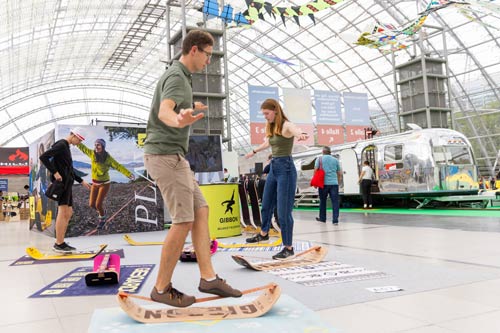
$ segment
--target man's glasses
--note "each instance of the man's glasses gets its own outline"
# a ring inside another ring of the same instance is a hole
[[[206,54],[206,55],[208,59],[209,60],[210,60],[213,54],[204,50],[203,49],[198,47],[198,51],[199,50]]]

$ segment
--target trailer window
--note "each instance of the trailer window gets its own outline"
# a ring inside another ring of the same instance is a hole
[[[386,146],[384,149],[384,169],[387,170],[399,169],[403,168],[403,146],[401,145],[395,145],[393,146]]]
[[[445,153],[444,147],[440,146],[437,146],[433,148],[433,156],[436,163],[437,164],[446,164],[447,157]]]
[[[385,147],[385,151],[384,158],[385,162],[393,162],[402,161],[403,157],[402,151],[403,151],[402,145],[398,145],[394,146],[387,146]]]
[[[459,165],[466,164],[472,164],[471,159],[471,157],[468,148],[465,146],[445,146],[445,149],[447,153],[447,156],[449,156],[449,161],[447,161],[451,164]]]

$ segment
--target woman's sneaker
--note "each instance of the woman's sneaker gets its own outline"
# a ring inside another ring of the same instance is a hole
[[[276,260],[281,260],[286,259],[289,257],[294,256],[294,252],[292,247],[292,249],[288,249],[287,247],[284,247],[282,251],[277,254],[271,257]]]
[[[76,248],[71,246],[65,242],[64,242],[61,244],[54,243],[53,248],[54,251],[60,253],[72,253],[76,251]]]
[[[187,307],[193,304],[196,300],[194,296],[190,296],[183,293],[173,288],[171,282],[167,287],[163,293],[159,293],[155,286],[150,295],[150,296],[153,301],[163,303],[171,306],[178,307]]]
[[[241,297],[242,295],[241,291],[233,288],[227,284],[225,280],[216,275],[215,280],[209,281],[200,278],[199,291],[206,293],[214,294],[223,297]]]
[[[268,234],[264,236],[259,233],[258,234],[250,238],[247,238],[246,241],[248,243],[257,243],[262,241],[269,240],[269,234]]]

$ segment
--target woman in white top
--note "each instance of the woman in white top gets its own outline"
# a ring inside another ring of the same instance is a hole
[[[371,187],[373,176],[373,171],[369,165],[369,161],[364,161],[362,169],[358,183],[360,184],[360,187],[364,204],[363,209],[371,209],[372,207]]]

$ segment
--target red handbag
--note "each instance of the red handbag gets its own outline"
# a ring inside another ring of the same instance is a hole
[[[323,170],[322,165],[322,159],[320,156],[319,161],[319,168],[316,170],[315,171],[310,183],[311,186],[314,187],[320,188],[324,188],[325,171]]]

